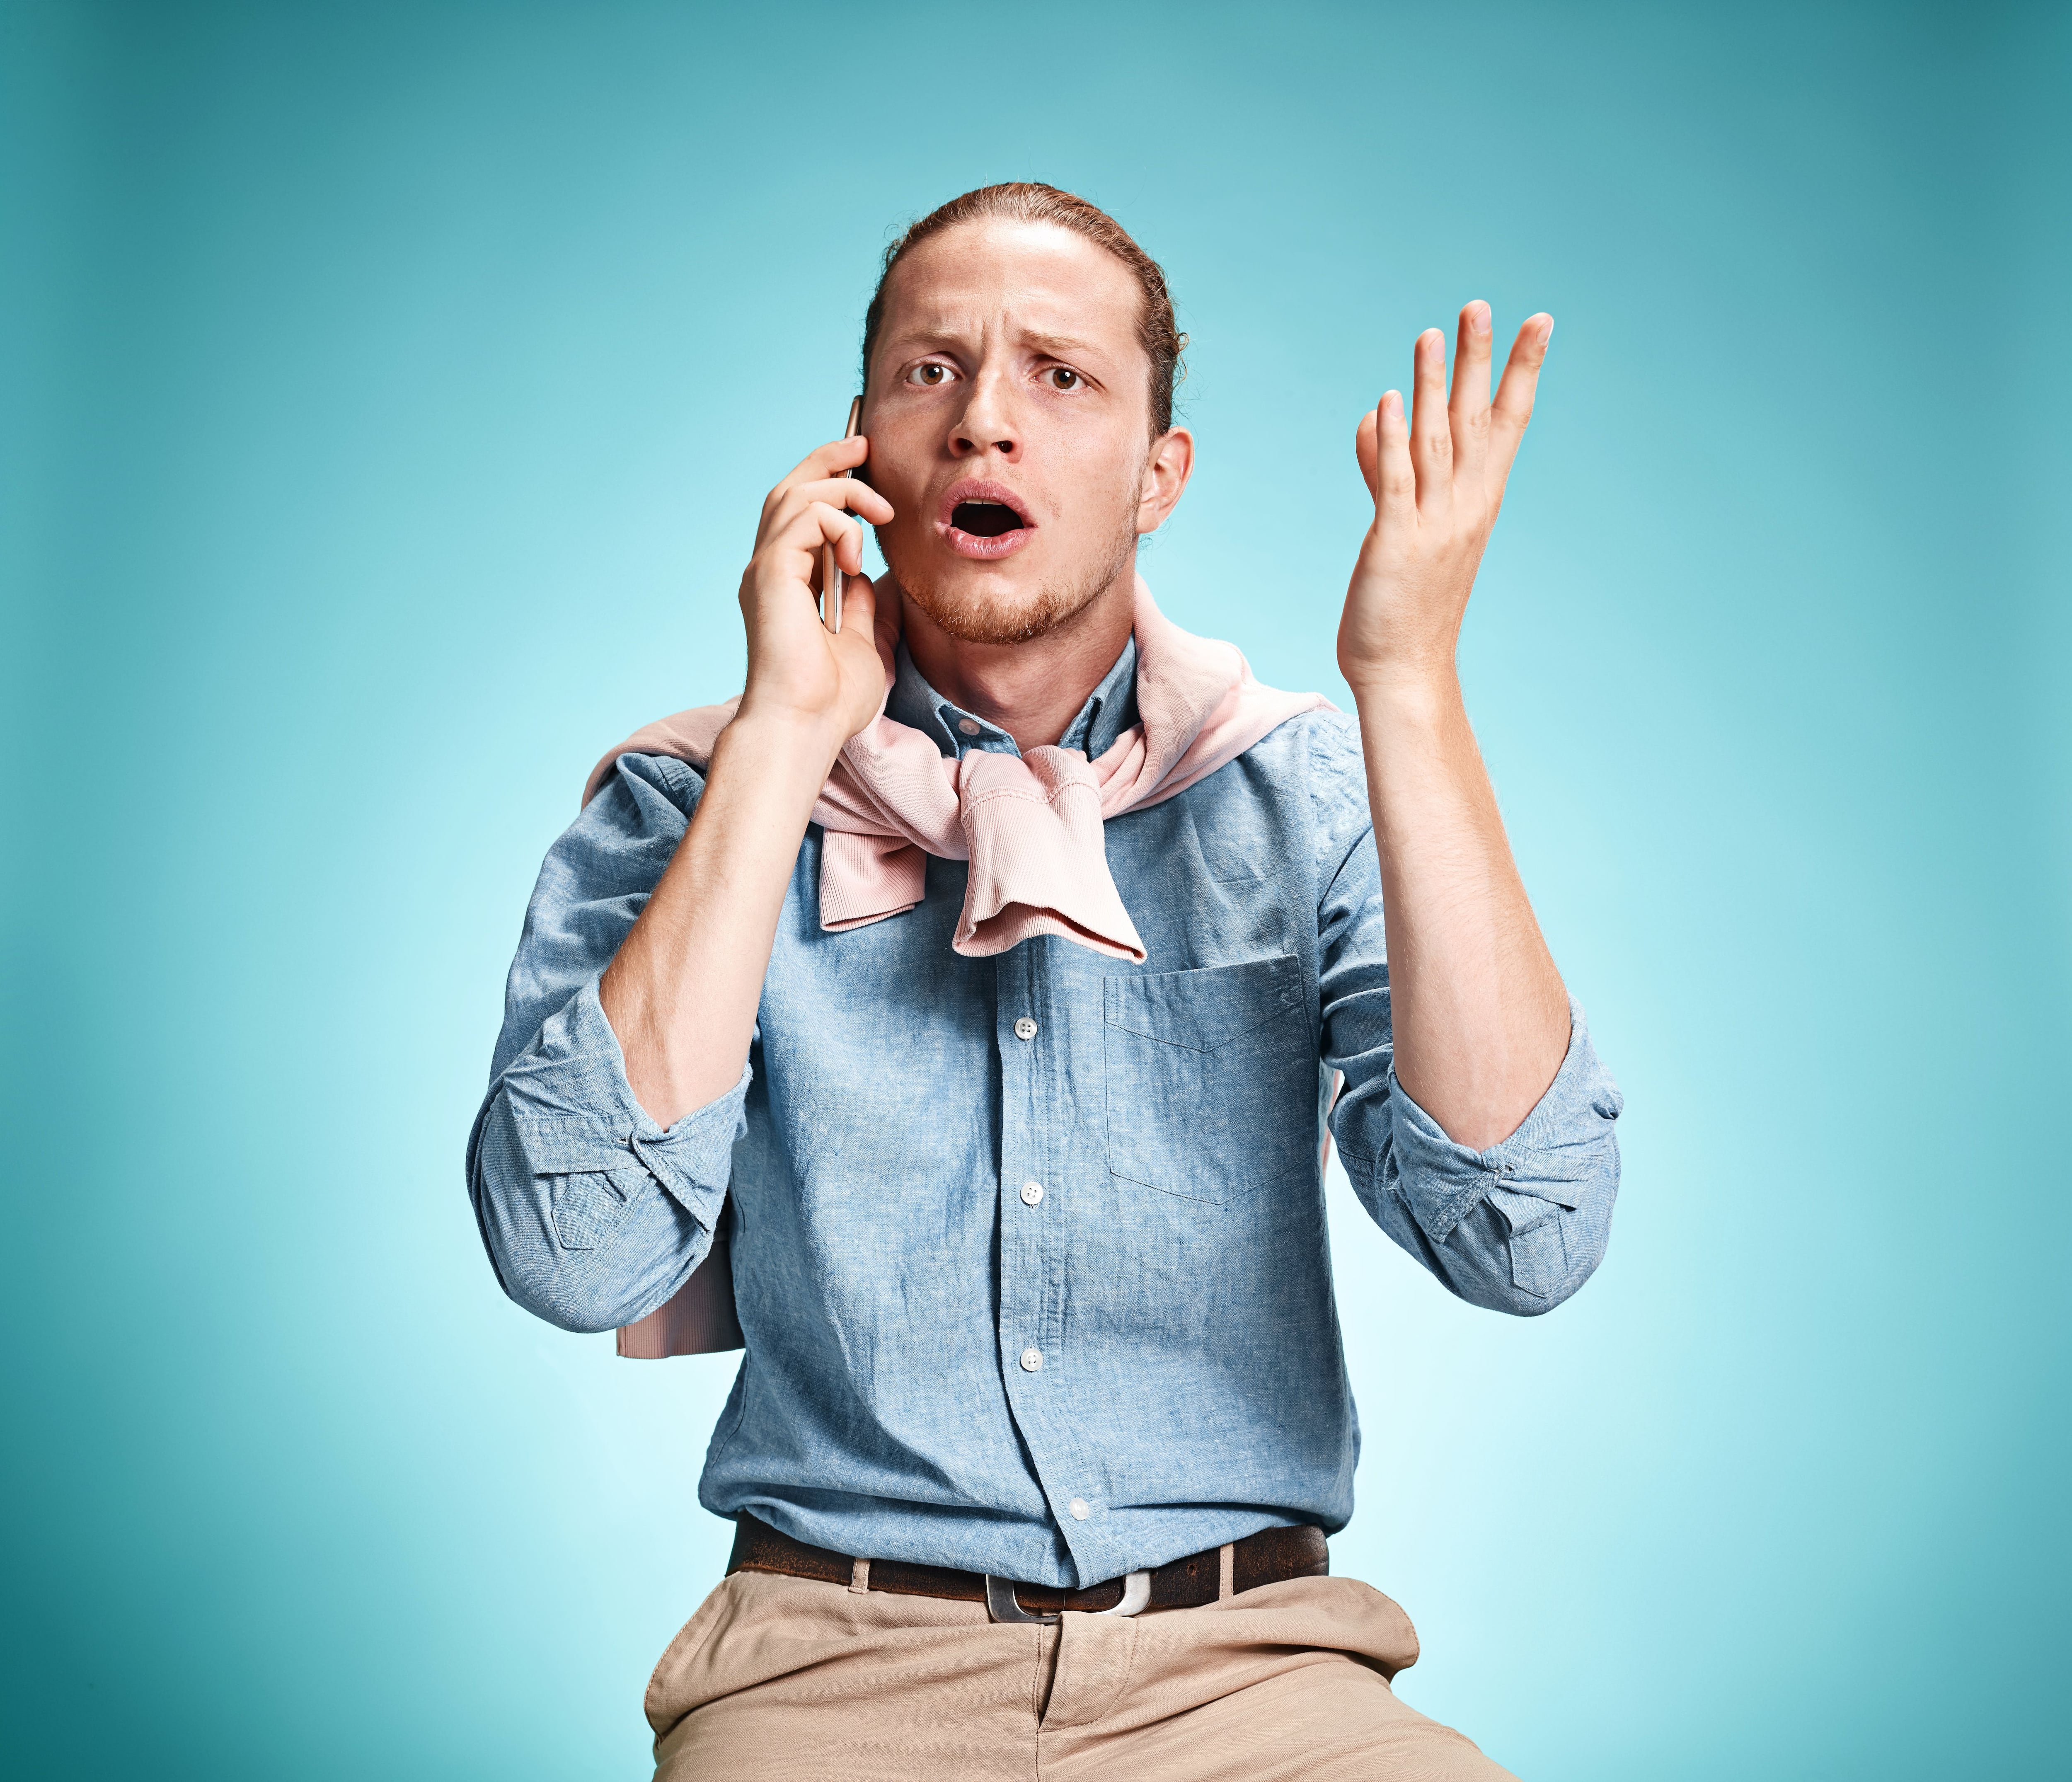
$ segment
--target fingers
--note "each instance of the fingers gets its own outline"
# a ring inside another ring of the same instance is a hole
[[[860,434],[847,439],[828,442],[807,455],[769,493],[763,507],[765,522],[793,491],[805,484],[838,478],[861,466],[868,457],[868,438]]]
[[[1460,315],[1449,409],[1457,475],[1473,482],[1480,479],[1486,459],[1490,421],[1490,395],[1492,348],[1492,317],[1488,304],[1478,299],[1465,307]]]
[[[1489,475],[1499,492],[1516,454],[1534,405],[1539,374],[1545,360],[1554,320],[1544,312],[1527,319],[1514,343],[1491,409]]]
[[[1409,450],[1416,478],[1416,502],[1420,514],[1441,512],[1451,504],[1453,470],[1453,451],[1445,390],[1445,345],[1443,334],[1435,327],[1421,333],[1416,343],[1414,364],[1414,403],[1409,437]]]
[[[757,549],[761,550],[786,533],[801,513],[816,503],[837,509],[849,506],[872,524],[885,524],[892,518],[894,509],[879,492],[855,479],[837,477],[773,491],[758,529]]]
[[[809,588],[818,589],[821,547],[833,545],[838,566],[850,576],[862,572],[862,527],[850,516],[827,501],[812,501],[803,505],[766,540],[757,557],[766,563],[782,563],[781,574],[796,574]]]
[[[820,479],[852,470],[865,462],[868,455],[869,444],[867,438],[859,434],[849,438],[828,442],[808,455],[779,484],[779,490],[804,481]]]
[[[836,562],[847,574],[853,576],[862,574],[862,526],[841,510],[826,502],[814,502],[808,514],[817,525],[822,540],[836,545]]]
[[[871,486],[854,478],[837,477],[798,485],[787,492],[779,509],[790,511],[807,502],[820,500],[836,507],[847,507],[871,524],[886,524],[892,519],[894,511],[888,500]]]

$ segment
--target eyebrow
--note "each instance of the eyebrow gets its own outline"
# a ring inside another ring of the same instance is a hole
[[[953,348],[968,344],[970,336],[955,327],[919,326],[888,336],[886,344],[904,351]],[[1097,343],[1079,337],[1040,332],[1022,332],[1017,336],[1020,343],[1052,357],[1074,357],[1089,353],[1104,359],[1108,356]]]
[[[1066,335],[1029,333],[1021,336],[1025,343],[1054,356],[1072,356],[1090,351],[1099,354],[1101,350],[1096,344],[1088,340]]]

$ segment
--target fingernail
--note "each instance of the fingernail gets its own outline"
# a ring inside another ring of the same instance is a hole
[[[1400,412],[1401,406],[1401,398],[1399,392],[1392,389],[1384,393],[1380,401],[1379,408],[1384,414],[1393,414]]]
[[[1489,332],[1492,326],[1492,311],[1490,305],[1486,301],[1476,300],[1472,306],[1472,325],[1478,332]]]
[[[1550,316],[1546,323],[1543,335],[1543,346],[1550,342],[1554,327],[1553,319]]]

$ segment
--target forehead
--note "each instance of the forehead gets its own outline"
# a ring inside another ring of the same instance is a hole
[[[1134,277],[1116,256],[1075,232],[1050,223],[983,220],[953,227],[923,243],[902,260],[888,281],[881,339],[886,345],[919,335],[962,338],[1034,334],[1071,338],[1118,360],[1142,350],[1137,335],[1141,295]]]

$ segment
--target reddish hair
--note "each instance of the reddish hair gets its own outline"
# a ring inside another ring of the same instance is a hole
[[[908,227],[886,249],[878,282],[866,311],[862,348],[863,380],[867,384],[871,356],[883,320],[888,279],[908,253],[939,233],[968,222],[989,220],[1050,223],[1075,232],[1108,252],[1121,262],[1137,281],[1141,292],[1137,334],[1150,361],[1149,385],[1153,435],[1161,435],[1172,426],[1174,393],[1187,336],[1178,331],[1173,305],[1162,270],[1118,223],[1096,206],[1078,196],[1042,183],[1009,183],[976,188],[951,200]]]

